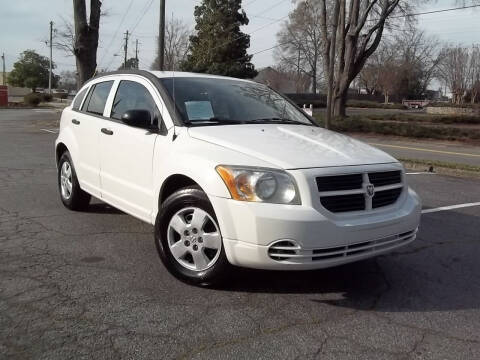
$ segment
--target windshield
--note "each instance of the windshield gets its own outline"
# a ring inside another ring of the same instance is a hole
[[[303,113],[281,96],[266,86],[261,84],[231,79],[177,77],[179,78],[164,78],[160,79],[174,102],[183,122],[188,125],[203,125],[253,123],[284,123],[312,125],[311,121]]]

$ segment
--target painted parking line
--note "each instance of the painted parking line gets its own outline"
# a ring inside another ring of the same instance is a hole
[[[54,113],[57,111],[53,109],[33,109],[34,112],[49,113]]]
[[[438,150],[429,149],[412,147],[405,146],[395,145],[376,143],[369,143],[370,145],[382,147],[386,147],[402,149],[408,150],[421,151],[426,152],[439,153],[453,155],[467,156],[474,157],[480,157],[480,154],[463,153],[459,152],[454,152]]]
[[[59,132],[58,129],[40,129],[40,130],[51,133],[57,134]]]
[[[438,212],[443,211],[451,210],[461,208],[472,207],[476,206],[480,206],[480,202],[476,202],[474,203],[467,203],[455,205],[447,206],[440,207],[431,209],[426,209],[422,210],[422,214]]]
[[[436,175],[436,173],[432,172],[425,171],[423,172],[407,172],[406,175],[424,175],[422,174],[431,175]]]

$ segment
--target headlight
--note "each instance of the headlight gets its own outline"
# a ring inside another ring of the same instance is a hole
[[[233,199],[244,201],[261,202],[285,204],[301,204],[296,184],[293,178],[285,172],[280,170],[249,167],[243,167],[220,165],[215,168],[223,180],[227,187]]]

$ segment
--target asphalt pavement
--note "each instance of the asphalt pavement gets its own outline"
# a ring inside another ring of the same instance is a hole
[[[281,358],[324,359],[479,359],[480,353],[480,205],[437,211],[437,207],[480,202],[480,180],[425,174],[408,175],[409,184],[420,194],[425,208],[433,211],[423,215],[418,239],[414,243],[385,256],[331,269],[303,272],[273,272],[238,269],[226,286],[215,289],[205,289],[186,285],[173,278],[162,265],[156,253],[151,226],[97,201],[85,212],[70,212],[61,205],[57,189],[53,147],[58,118],[56,111],[0,110],[0,359],[160,359],[164,358],[227,359]]]

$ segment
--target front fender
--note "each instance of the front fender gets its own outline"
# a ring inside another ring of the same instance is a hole
[[[187,132],[182,132],[176,140],[171,140],[168,137],[155,146],[155,150],[153,162],[153,170],[154,192],[156,201],[153,205],[152,222],[154,222],[158,209],[158,201],[163,183],[171,176],[177,174],[187,176],[198,184],[209,197],[231,198],[231,196],[225,184],[215,169],[216,166],[221,164],[230,165],[238,165],[268,167],[274,167],[272,164],[236,151],[214,144],[201,140],[194,139],[188,136]]]

